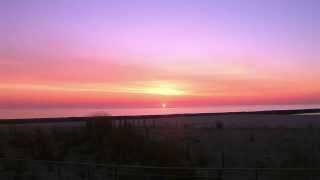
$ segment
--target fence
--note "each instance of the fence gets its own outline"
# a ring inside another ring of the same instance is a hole
[[[69,180],[73,179],[86,180],[130,180],[134,179],[149,180],[153,179],[160,180],[183,179],[216,180],[267,180],[271,179],[292,180],[313,180],[320,179],[320,168],[205,168],[183,167],[161,167],[151,166],[129,165],[118,165],[86,163],[49,161],[37,160],[15,159],[0,159],[0,180],[39,180],[43,179],[48,180]]]

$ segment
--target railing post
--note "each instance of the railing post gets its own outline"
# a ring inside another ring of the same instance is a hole
[[[58,170],[57,174],[58,172],[58,180],[59,180],[63,179],[61,177],[61,165],[59,164],[57,164],[58,168],[57,170]]]
[[[258,172],[258,169],[256,167],[255,172],[255,180],[258,180],[258,174],[259,176]]]
[[[88,180],[89,180],[93,179],[91,177],[91,167],[88,163],[87,168],[87,174]]]
[[[117,180],[118,180],[118,169],[115,165],[114,167],[114,179]]]
[[[221,153],[221,167],[224,168],[225,166],[225,154],[224,149]]]

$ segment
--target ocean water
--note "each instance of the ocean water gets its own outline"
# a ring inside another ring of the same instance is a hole
[[[40,108],[18,109],[0,109],[0,119],[6,119],[29,118],[36,118],[59,117],[76,117],[85,116],[108,115],[112,116],[121,115],[146,115],[169,114],[196,113],[204,113],[227,112],[252,111],[269,110],[276,110],[297,109],[320,108],[320,105],[243,105],[239,106],[227,105],[222,106],[200,107],[190,107],[168,108]]]

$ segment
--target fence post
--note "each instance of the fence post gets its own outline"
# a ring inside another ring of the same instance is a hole
[[[258,169],[256,167],[255,172],[255,180],[258,180]]]
[[[89,180],[93,179],[90,177],[92,176],[91,173],[91,167],[88,163],[87,168],[87,174],[88,180]]]
[[[224,149],[221,154],[221,167],[224,168],[225,168],[225,154]]]
[[[114,179],[116,180],[120,179],[118,177],[118,169],[115,165],[114,168]]]
[[[217,172],[218,174],[218,178],[216,179],[220,180],[223,180],[223,169],[219,169]]]
[[[58,173],[57,171],[58,175],[58,180],[59,180],[63,179],[61,177],[61,164],[57,164],[58,168]]]

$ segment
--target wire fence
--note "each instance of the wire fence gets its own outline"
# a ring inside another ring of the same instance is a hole
[[[146,180],[185,180],[189,179],[210,180],[315,180],[320,179],[320,168],[208,168],[186,167],[167,167],[151,166],[129,165],[100,164],[90,163],[48,161],[40,160],[13,159],[0,159],[0,180],[7,180],[71,180],[75,179],[84,180],[133,180],[137,179]]]

